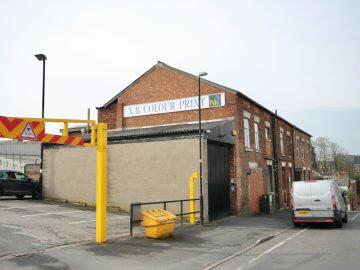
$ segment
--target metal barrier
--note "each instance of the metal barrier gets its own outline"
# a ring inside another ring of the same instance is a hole
[[[184,208],[184,202],[191,202],[200,201],[200,206],[202,205],[201,200],[200,198],[197,198],[193,199],[173,200],[167,201],[147,202],[143,203],[139,202],[130,204],[130,235],[132,238],[133,234],[133,228],[135,223],[138,223],[142,221],[142,219],[138,217],[142,215],[138,213],[137,212],[135,216],[134,209],[139,207],[141,211],[141,206],[146,205],[162,205],[162,207],[165,211],[167,209],[167,205],[170,204],[176,203],[180,203],[180,213],[176,213],[175,215],[181,217],[181,227],[183,224],[183,216],[199,213],[201,212],[201,210],[197,211],[189,212],[183,212]]]

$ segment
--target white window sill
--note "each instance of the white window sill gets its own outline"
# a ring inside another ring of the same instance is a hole
[[[258,153],[262,153],[260,152],[262,151],[257,149],[256,152]]]
[[[245,146],[245,151],[250,152],[254,151],[251,149],[253,148],[246,147]]]

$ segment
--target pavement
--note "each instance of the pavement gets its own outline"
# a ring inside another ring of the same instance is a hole
[[[272,215],[240,216],[229,217],[202,227],[198,225],[191,225],[177,226],[174,234],[170,239],[157,240],[147,239],[138,228],[133,239],[128,236],[128,215],[109,214],[108,236],[109,240],[106,244],[97,244],[93,242],[95,234],[95,213],[86,209],[72,208],[63,205],[44,203],[39,201],[25,200],[0,200],[0,270],[12,269],[80,269],[201,269],[213,264],[239,251],[247,248],[260,240],[287,230],[291,227],[290,212],[282,211]]]

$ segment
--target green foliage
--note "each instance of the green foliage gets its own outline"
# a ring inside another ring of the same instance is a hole
[[[359,174],[356,176],[355,177],[357,183],[357,187],[360,187],[360,175]]]
[[[318,167],[317,157],[315,149],[313,145],[311,145],[311,154],[312,168],[316,170],[317,170],[319,166]]]

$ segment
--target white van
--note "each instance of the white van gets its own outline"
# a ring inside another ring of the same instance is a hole
[[[293,182],[292,188],[291,199],[292,217],[294,226],[298,226],[302,223],[318,222],[335,224],[338,228],[342,228],[342,223],[347,223],[347,216],[346,207],[337,183],[332,180],[311,180],[309,181],[301,181]]]

